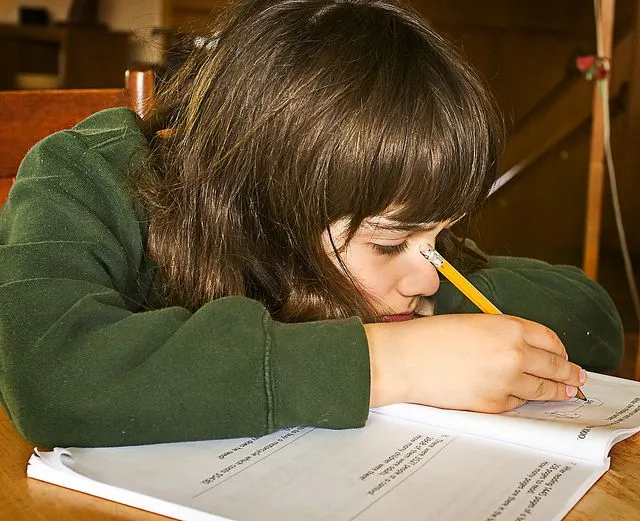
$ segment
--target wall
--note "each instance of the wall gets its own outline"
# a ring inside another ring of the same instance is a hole
[[[161,25],[162,17],[162,0],[101,0],[100,5],[99,19],[113,30],[132,32],[131,47],[133,61],[157,63],[161,58],[160,40],[151,34],[152,29]],[[18,9],[20,5],[38,7],[46,6],[49,12],[53,22],[65,22],[72,0],[49,0],[45,2],[41,0],[1,0],[0,5],[0,23],[18,23]]]

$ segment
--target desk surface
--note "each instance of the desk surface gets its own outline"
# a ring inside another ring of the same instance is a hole
[[[52,521],[74,519],[82,519],[88,521],[161,521],[167,518],[28,478],[25,473],[26,463],[32,451],[32,446],[18,435],[0,407],[0,519],[10,519],[14,521]],[[611,468],[576,505],[566,517],[565,521],[617,520],[626,521],[640,520],[640,434],[614,445],[611,454]]]

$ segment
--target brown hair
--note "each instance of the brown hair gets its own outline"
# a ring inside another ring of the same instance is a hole
[[[395,209],[389,217],[403,223],[415,224],[456,219],[475,209],[485,198],[494,179],[502,126],[494,102],[477,76],[451,46],[410,11],[388,1],[330,0],[251,0],[231,8],[202,47],[198,49],[159,94],[154,114],[142,123],[151,145],[150,159],[135,180],[149,219],[148,251],[158,264],[169,302],[194,310],[221,296],[242,295],[260,300],[281,321],[297,321],[359,316],[368,321],[375,319],[367,300],[345,269],[334,266],[322,247],[321,235],[331,223],[348,216],[352,235],[365,218]],[[172,130],[158,138],[160,128]]]

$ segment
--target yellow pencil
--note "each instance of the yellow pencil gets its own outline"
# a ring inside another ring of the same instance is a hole
[[[425,250],[420,253],[445,277],[464,295],[480,309],[483,313],[492,314],[502,314],[500,310],[490,301],[468,280],[441,255],[432,247],[430,246]],[[578,387],[576,397],[586,401],[586,397],[582,391]]]
[[[494,314],[502,314],[500,310],[492,303],[474,286],[455,268],[449,263],[434,248],[430,247],[421,252],[423,256],[464,295],[480,309],[483,313]]]

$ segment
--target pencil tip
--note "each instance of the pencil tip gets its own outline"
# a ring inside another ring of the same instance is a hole
[[[577,390],[576,397],[577,398],[583,401],[588,401],[586,397],[579,387]]]

